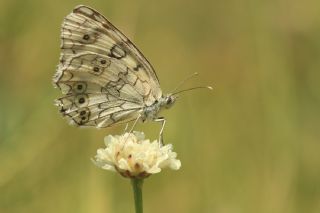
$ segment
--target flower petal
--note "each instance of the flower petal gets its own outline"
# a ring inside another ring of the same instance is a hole
[[[117,135],[115,136],[109,135],[104,138],[106,149],[98,148],[94,161],[95,165],[103,169],[114,171],[118,171],[122,176],[129,177],[137,177],[141,178],[149,176],[151,174],[159,173],[162,169],[167,168],[178,170],[181,166],[181,161],[176,159],[177,155],[176,153],[172,151],[173,147],[170,143],[164,146],[159,146],[159,142],[157,141],[150,142],[150,140],[146,139],[144,133],[135,131],[132,133],[126,133],[123,135]]]

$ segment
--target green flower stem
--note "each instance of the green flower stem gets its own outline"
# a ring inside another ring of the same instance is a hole
[[[143,204],[142,193],[143,179],[133,178],[131,178],[131,182],[133,189],[134,198],[135,204],[135,212],[138,213],[143,213]]]

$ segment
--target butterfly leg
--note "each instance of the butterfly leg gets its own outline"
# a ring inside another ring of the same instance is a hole
[[[130,123],[126,123],[126,124],[123,134],[126,134],[124,133],[128,130],[129,124]]]
[[[123,131],[123,136],[125,132],[126,133],[129,127],[129,123],[126,123],[126,126]]]
[[[166,121],[164,117],[160,117],[154,120],[154,121],[163,123],[162,124],[162,125],[159,135],[159,143],[160,141],[159,145],[162,146],[164,145],[163,138],[163,132]]]
[[[127,133],[129,133],[126,138],[125,141],[126,142],[128,138],[130,133],[132,132],[134,128],[141,116],[140,114],[134,122],[131,128],[130,127],[130,131]],[[128,127],[128,123],[127,122],[125,130],[123,134],[123,136],[126,132]]]
[[[134,122],[129,132],[130,134],[132,132],[138,121],[141,117],[141,116],[140,114]]]

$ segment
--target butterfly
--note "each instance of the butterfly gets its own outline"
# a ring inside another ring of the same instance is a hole
[[[166,120],[162,117],[158,117],[158,113],[164,108],[168,109],[174,104],[177,96],[173,93],[166,95],[162,93],[157,75],[153,67],[132,42],[102,15],[94,9],[81,5],[74,8],[72,12],[64,18],[61,33],[61,49],[60,62],[53,79],[54,86],[61,90],[63,96],[54,102],[60,108],[60,112],[73,124],[80,126],[90,126],[100,128],[109,127],[117,124],[135,121],[133,127],[139,119],[143,121],[150,120],[163,123],[160,132],[161,139]]]

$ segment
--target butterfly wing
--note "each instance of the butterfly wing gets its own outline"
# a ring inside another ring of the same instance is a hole
[[[137,118],[141,112],[144,106],[149,106],[162,96],[162,92],[160,88],[158,79],[154,70],[150,64],[128,38],[127,38],[103,16],[95,10],[85,6],[78,6],[65,19],[62,26],[61,39],[62,40],[60,62],[56,73],[53,82],[62,92],[64,96],[56,101],[63,115],[69,118],[72,123],[83,126],[107,127],[117,123],[124,122]]]

